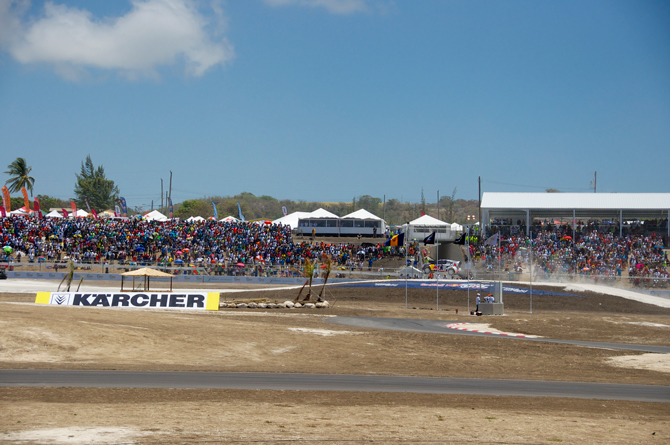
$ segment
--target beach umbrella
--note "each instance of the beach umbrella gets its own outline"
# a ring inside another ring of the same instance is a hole
[[[12,252],[13,250],[13,248],[11,246],[7,245],[3,247],[3,250],[6,252]]]
[[[236,266],[241,267],[245,267],[245,264],[241,263],[237,263]]]
[[[184,262],[183,260],[179,259],[178,259],[173,262],[176,264],[183,264]]]

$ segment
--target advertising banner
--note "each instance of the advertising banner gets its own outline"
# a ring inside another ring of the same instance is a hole
[[[219,293],[196,292],[178,293],[145,292],[141,293],[135,292],[100,293],[69,292],[38,292],[35,303],[52,305],[67,306],[108,307],[124,308],[202,310],[218,311],[219,306]]]
[[[7,213],[11,212],[11,207],[10,194],[8,188],[5,186],[2,187],[2,192],[3,206],[5,209]]]
[[[27,191],[25,187],[22,187],[21,191],[23,195],[24,199],[24,204],[25,210],[26,212],[30,212],[30,203]]]
[[[126,201],[124,197],[120,197],[121,208],[123,217],[127,217],[127,206]]]

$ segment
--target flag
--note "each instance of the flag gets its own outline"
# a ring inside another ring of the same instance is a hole
[[[28,214],[30,211],[30,203],[27,192],[27,191],[24,185],[21,191],[24,197],[24,204],[25,210]]]
[[[9,191],[7,187],[3,185],[2,189],[3,199],[3,207],[5,208],[6,212],[11,212],[11,203]]]
[[[63,208],[62,209],[63,217],[66,218],[70,217],[69,216],[68,212]]]
[[[70,202],[73,215],[74,218],[77,218],[77,210],[76,203],[73,201]]]
[[[127,206],[126,201],[124,197],[120,197],[121,208],[122,210],[122,215],[123,217],[127,217]]]
[[[403,233],[396,235],[389,239],[385,244],[385,246],[400,246],[404,245],[404,239],[405,235],[406,234]]]
[[[239,202],[237,202],[239,217],[239,218],[241,221],[245,221],[245,218],[241,211],[241,208]]]
[[[425,216],[426,215],[425,211],[421,211],[420,214],[421,212],[421,216]]]
[[[214,202],[211,202],[212,206],[213,206],[214,218],[218,220],[218,214],[216,206]]]
[[[424,245],[431,244],[435,244],[436,242],[436,232],[434,231],[423,240]]]
[[[169,204],[169,219],[173,219],[174,218],[173,211],[173,204],[171,198],[168,198]],[[124,215],[125,217],[125,214]]]
[[[38,219],[41,219],[42,213],[41,215],[39,202],[38,198],[35,198],[34,201],[34,210]]]
[[[485,241],[484,246],[494,246],[498,244],[498,239],[499,235],[497,232],[496,234],[490,237]]]
[[[282,206],[282,211],[284,216],[287,216],[288,214],[286,206]]]
[[[465,234],[461,234],[461,236],[454,241],[454,244],[457,245],[465,245],[466,239],[467,238]]]
[[[93,209],[91,209],[91,212],[96,220],[98,219],[98,216],[95,210]]]
[[[2,206],[0,206],[0,214],[4,219],[7,215],[6,214],[5,208]]]
[[[89,213],[91,213],[91,208],[87,197],[84,197],[84,202],[87,208]]]

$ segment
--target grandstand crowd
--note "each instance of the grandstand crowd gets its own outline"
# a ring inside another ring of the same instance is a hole
[[[290,226],[245,222],[219,222],[215,221],[189,222],[175,220],[160,222],[137,219],[124,220],[79,218],[75,219],[15,217],[1,219],[1,239],[5,260],[36,262],[57,262],[69,260],[79,263],[106,263],[111,264],[177,266],[193,264],[214,268],[220,273],[220,266],[250,267],[299,266],[308,258],[312,260],[320,259],[324,253],[330,256],[337,265],[359,267],[364,260],[368,263],[394,253],[396,248],[385,247],[382,243],[358,245],[339,243],[294,242]],[[243,273],[237,269],[233,269],[234,273]]]
[[[333,260],[334,266],[344,269],[373,269],[373,262],[388,256],[404,255],[404,248],[385,246],[383,242],[353,243],[295,241],[289,226],[244,222],[190,222],[175,220],[161,222],[132,218],[128,220],[79,218],[75,219],[18,217],[0,218],[0,237],[3,249],[0,260],[18,262],[65,262],[132,265],[150,265],[170,267],[202,266],[217,274],[247,274],[275,268],[286,270],[300,268],[306,259],[319,260],[325,253]],[[487,244],[483,238],[470,247],[473,259],[481,261],[480,269],[498,269],[498,258],[505,272],[520,272],[528,268],[532,254],[534,272],[548,278],[561,275],[584,276],[613,280],[629,277],[641,284],[644,280],[669,278],[663,237],[655,233],[636,233],[632,231],[620,237],[618,232],[593,222],[579,224],[574,231],[571,225],[534,225],[532,237],[526,237],[524,227],[493,226],[493,233],[500,237],[500,243]]]
[[[593,277],[596,280],[617,280],[627,275],[635,285],[645,285],[654,280],[666,284],[669,277],[667,268],[668,260],[664,247],[666,241],[663,236],[657,233],[643,233],[636,228],[623,236],[618,236],[618,230],[613,230],[606,225],[592,222],[588,224],[581,223],[574,228],[570,225],[536,225],[532,236],[521,235],[521,230],[494,230],[500,237],[500,257],[498,257],[498,244],[471,248],[473,255],[480,258],[491,267],[500,258],[502,266],[507,271],[519,271],[529,267],[532,258],[534,272],[546,279],[562,275]],[[662,227],[664,220],[656,227]]]

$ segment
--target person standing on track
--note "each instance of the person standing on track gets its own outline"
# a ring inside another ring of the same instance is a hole
[[[480,293],[478,291],[476,298],[476,312],[478,312],[479,308],[479,306],[481,299]]]

